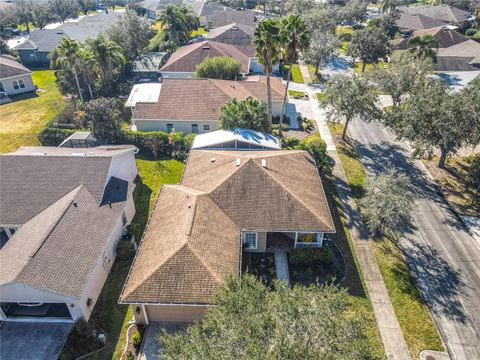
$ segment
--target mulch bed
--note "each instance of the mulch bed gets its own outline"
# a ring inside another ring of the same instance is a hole
[[[260,279],[265,285],[271,286],[276,277],[274,253],[244,252],[242,256],[243,261],[242,262],[243,272],[247,272],[254,275]]]
[[[324,241],[323,246],[333,249],[334,259],[332,264],[299,265],[294,265],[289,262],[289,272],[291,285],[299,284],[304,286],[308,286],[314,284],[324,284],[333,282],[337,284],[341,282],[345,276],[345,263],[342,255],[339,249],[330,241]]]

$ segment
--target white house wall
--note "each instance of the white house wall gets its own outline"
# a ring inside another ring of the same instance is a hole
[[[118,178],[129,182],[133,182],[137,176],[138,172],[136,166],[135,158],[133,152],[126,153],[114,156],[111,161],[108,174],[107,179],[105,186],[107,185],[109,179],[113,176]]]
[[[26,74],[26,75],[17,76],[9,78],[5,78],[0,80],[7,95],[14,95],[23,93],[28,92],[35,91],[35,86],[33,83],[32,78],[30,74]],[[25,85],[25,88],[21,88],[17,89],[14,88],[13,81],[17,81],[19,80],[23,80]]]
[[[168,132],[167,124],[172,124],[176,132],[188,133],[192,133],[192,124],[198,124],[198,133],[205,133],[218,130],[218,126],[219,124],[217,120],[207,121],[202,120],[196,121],[186,121],[164,120],[148,120],[134,119],[134,121],[138,131],[159,131]],[[204,125],[209,125],[209,130],[204,130]]]
[[[163,78],[193,78],[195,74],[193,73],[195,72],[176,72],[162,71],[161,74]]]

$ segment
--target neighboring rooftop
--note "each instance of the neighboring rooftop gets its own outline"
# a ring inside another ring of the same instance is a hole
[[[221,38],[223,43],[238,44],[251,43],[251,38],[253,33],[253,29],[249,26],[235,23],[232,23],[227,25],[213,29],[206,36],[207,40],[218,41],[217,39]]]
[[[244,150],[248,149],[263,150],[281,150],[281,143],[279,138],[270,134],[252,130],[236,128],[232,130],[220,130],[198,135],[195,138],[191,149],[233,149]]]
[[[242,66],[241,70],[244,74],[249,72],[249,58],[254,56],[253,48],[248,46],[238,47],[233,45],[208,40],[180,47],[176,52],[174,52],[165,64],[160,70],[162,72],[183,72],[194,73],[196,70],[196,66],[203,62],[207,58],[226,56],[239,60]]]
[[[15,47],[20,50],[35,50],[43,52],[49,52],[53,51],[64,37],[68,37],[83,42],[89,37],[93,37],[108,29],[112,25],[119,21],[120,18],[118,13],[109,10],[108,14],[105,12],[100,12],[83,17],[79,22],[67,22],[54,29],[44,29],[34,30],[30,35],[27,41]]]
[[[245,81],[234,81],[211,79],[184,79],[168,78],[164,79],[158,100],[154,103],[143,103],[137,102],[133,114],[133,118],[146,120],[150,119],[193,120],[217,120],[220,114],[220,107],[230,100],[234,98],[241,100],[251,96],[265,102],[267,101],[267,90],[265,77],[261,76],[254,76]],[[283,101],[284,87],[281,78],[271,78],[272,96],[272,101]]]
[[[120,298],[122,303],[137,302],[191,304],[209,304],[213,295],[222,283],[226,274],[240,275],[241,231],[245,229],[267,231],[295,231],[334,232],[335,230],[318,171],[311,156],[306,151],[254,151],[191,150],[180,185],[165,185],[160,192],[143,238]]]
[[[228,9],[224,11],[215,11],[214,13],[207,17],[207,22],[210,28],[215,28],[224,26],[229,24],[234,23],[245,25],[251,28],[255,27],[255,16],[254,12],[245,10],[236,10]]]
[[[410,37],[406,38],[402,38],[396,39],[392,41],[395,50],[405,50],[408,46],[408,42],[412,39],[416,37],[421,37],[425,35],[432,35],[437,42],[439,48],[447,48],[459,44],[468,40],[468,38],[458,32],[454,30],[449,29],[444,26],[434,28],[417,30],[412,33]]]
[[[162,83],[145,83],[141,84],[135,84],[132,89],[129,96],[125,106],[130,107],[135,107],[137,102],[146,103],[155,103],[159,98],[160,93],[162,88]]]
[[[16,61],[12,56],[0,54],[0,79],[3,79],[22,75],[31,74],[30,70],[21,64]]]
[[[136,148],[129,146],[110,146],[85,149],[77,149],[54,147],[21,147],[15,152],[0,155],[0,167],[2,171],[0,178],[0,197],[2,206],[0,206],[0,225],[19,225],[23,224],[45,209],[53,204],[70,191],[83,184],[99,205],[102,201],[105,186],[112,157],[127,152],[134,152]]]
[[[406,13],[412,15],[421,15],[446,23],[458,23],[470,20],[472,20],[472,15],[468,12],[455,7],[450,6],[445,4],[432,6],[428,5],[406,6],[399,6],[397,9],[402,13]]]
[[[405,31],[421,29],[428,29],[443,26],[447,23],[421,14],[412,14],[401,12],[399,18],[396,20],[396,24],[400,31]]]

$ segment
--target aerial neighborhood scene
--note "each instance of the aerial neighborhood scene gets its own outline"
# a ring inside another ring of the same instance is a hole
[[[9,360],[441,360],[480,360],[480,0],[0,0],[0,360]]]

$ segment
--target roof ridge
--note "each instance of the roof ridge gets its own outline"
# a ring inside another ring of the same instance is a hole
[[[202,258],[192,246],[191,246],[187,241],[186,246],[193,254],[197,259],[204,267],[213,278],[220,284],[223,281],[217,275],[211,268]]]
[[[297,201],[312,215],[324,225],[326,225],[324,221],[317,216],[313,210],[300,199],[286,187],[276,179],[262,166],[256,162],[252,162],[273,180],[283,189],[291,196]],[[317,174],[318,176],[318,172],[317,170]],[[321,183],[321,179],[319,179],[320,181]]]

